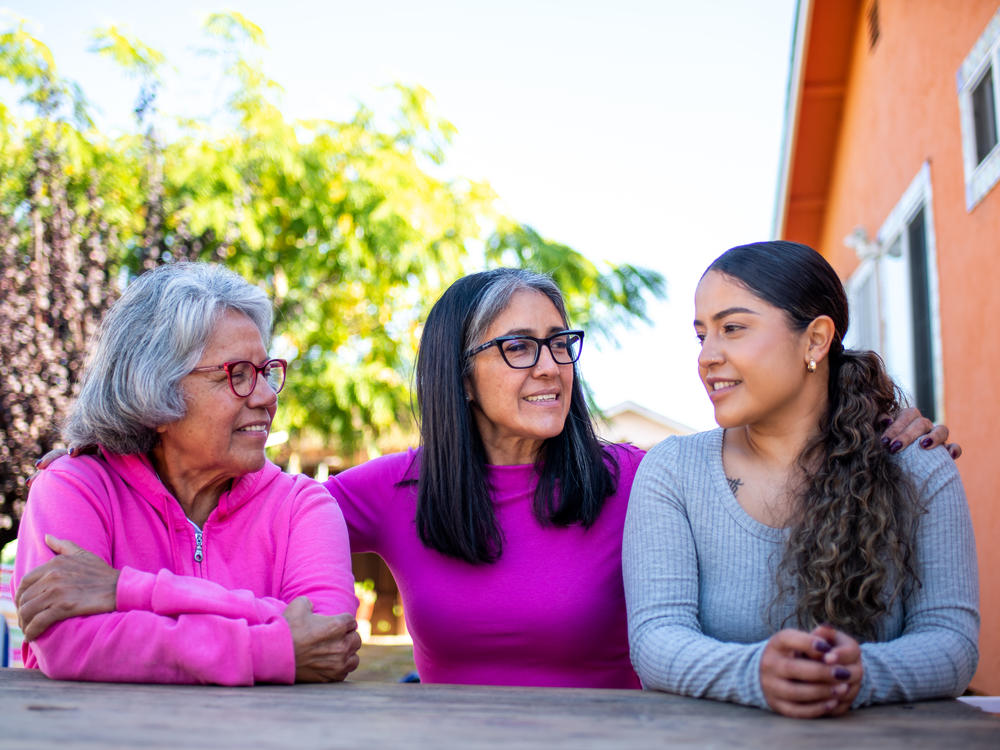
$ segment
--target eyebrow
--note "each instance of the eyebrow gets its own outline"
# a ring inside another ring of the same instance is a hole
[[[511,329],[506,333],[502,335],[506,336],[534,336],[532,329],[526,328]],[[565,326],[553,326],[548,329],[547,333],[550,335],[554,333],[566,330]]]
[[[721,311],[712,316],[712,321],[717,322],[722,319],[731,315],[743,313],[744,314],[759,315],[759,313],[748,308],[742,307],[732,307]],[[701,320],[695,319],[693,323],[695,326],[704,325]]]

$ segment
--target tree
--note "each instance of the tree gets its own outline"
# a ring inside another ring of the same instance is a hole
[[[92,291],[98,283],[138,273],[154,264],[184,258],[220,261],[261,284],[277,303],[275,351],[292,362],[276,425],[296,436],[310,433],[336,446],[332,453],[372,447],[380,434],[412,419],[408,387],[421,323],[427,308],[454,279],[478,266],[511,263],[551,272],[565,292],[575,324],[607,333],[620,324],[644,316],[644,293],[662,294],[664,279],[652,271],[625,265],[601,269],[578,253],[497,212],[489,185],[446,175],[445,158],[455,127],[435,113],[429,92],[417,86],[394,85],[396,108],[386,116],[361,105],[350,120],[288,121],[279,108],[280,87],[263,75],[258,57],[263,31],[235,13],[212,15],[206,24],[207,39],[231,91],[221,119],[174,123],[165,139],[155,105],[163,56],[113,28],[96,33],[96,50],[117,62],[138,81],[136,132],[110,141],[93,131],[82,95],[57,77],[47,49],[20,29],[5,37],[4,59],[26,61],[16,70],[8,63],[3,75],[23,88],[39,115],[30,120],[2,107],[3,168],[0,212],[13,218],[4,225],[2,271],[18,303],[4,301],[4,322],[58,342],[50,358],[70,373],[63,381],[39,380],[32,388],[30,413],[42,415],[34,428],[16,420],[4,422],[3,450],[20,452],[3,484],[3,513],[14,518],[31,460],[57,441],[56,425],[76,384],[86,339],[111,294],[96,295],[102,303],[71,314],[80,323],[69,336],[59,325],[37,328],[35,308],[55,284]],[[47,166],[42,194],[65,195],[66,211],[57,211],[55,202],[34,208],[32,162]],[[1,398],[18,402],[24,381],[20,369],[3,365]],[[29,282],[18,269],[44,267],[40,256],[69,258],[47,270],[46,283]],[[48,161],[31,157],[44,142]],[[55,237],[40,245],[37,236]]]
[[[16,537],[17,523],[26,496],[25,483],[35,459],[56,445],[59,424],[78,385],[88,341],[115,294],[110,281],[109,247],[115,246],[119,228],[115,211],[106,210],[103,199],[112,191],[119,165],[115,159],[101,159],[101,147],[81,138],[78,127],[87,125],[80,93],[57,78],[48,49],[20,28],[0,35],[0,75],[24,90],[23,103],[34,109],[38,117],[18,120],[7,107],[0,108],[0,303],[0,547]]]

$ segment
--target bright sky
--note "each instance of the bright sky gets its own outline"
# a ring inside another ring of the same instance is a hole
[[[700,430],[714,425],[711,409],[696,374],[697,345],[691,325],[695,282],[711,260],[730,246],[769,237],[773,215],[795,0],[504,0],[381,0],[377,2],[236,0],[222,6],[196,0],[174,0],[161,4],[116,0],[0,0],[7,10],[30,21],[29,29],[51,48],[61,74],[78,82],[97,109],[98,122],[110,129],[128,127],[137,85],[88,50],[92,29],[113,24],[163,52],[174,67],[159,101],[163,113],[205,115],[219,95],[200,71],[213,65],[193,53],[205,15],[224,8],[236,9],[264,29],[268,44],[263,61],[268,74],[284,86],[283,111],[292,118],[347,118],[357,103],[377,100],[379,88],[396,80],[423,86],[434,94],[439,112],[459,128],[447,167],[456,175],[489,181],[511,216],[599,261],[626,262],[653,267],[668,277],[670,299],[651,308],[655,325],[622,332],[618,346],[586,347],[580,366],[603,408],[628,399]]]

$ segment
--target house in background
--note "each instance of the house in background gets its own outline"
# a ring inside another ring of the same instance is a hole
[[[844,279],[852,306],[848,346],[879,350],[896,380],[926,415],[946,423],[965,451],[958,463],[968,497],[978,544],[982,620],[979,668],[971,687],[988,694],[1000,694],[1000,546],[994,542],[1000,533],[1000,477],[995,452],[1000,442],[1000,401],[990,383],[1000,372],[1000,149],[997,125],[1000,115],[1000,15],[997,0],[801,0],[798,5],[775,228],[777,237],[809,244],[822,252]]]
[[[671,435],[682,435],[692,433],[693,429],[631,401],[626,401],[603,411],[603,419],[597,420],[596,426],[599,437],[613,443],[630,443],[644,450],[648,450]]]

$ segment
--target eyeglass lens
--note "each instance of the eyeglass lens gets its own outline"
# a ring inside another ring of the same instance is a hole
[[[230,382],[235,393],[241,397],[246,397],[251,394],[256,384],[257,369],[252,363],[244,361],[234,364],[230,369]],[[263,370],[263,375],[270,388],[277,393],[281,390],[285,377],[285,369],[280,362],[267,362]]]
[[[533,339],[526,338],[506,340],[501,343],[501,350],[505,360],[513,367],[532,367],[537,361],[540,343]],[[542,341],[547,342],[554,361],[559,364],[571,364],[579,358],[581,343],[581,337],[576,334],[561,334]]]

